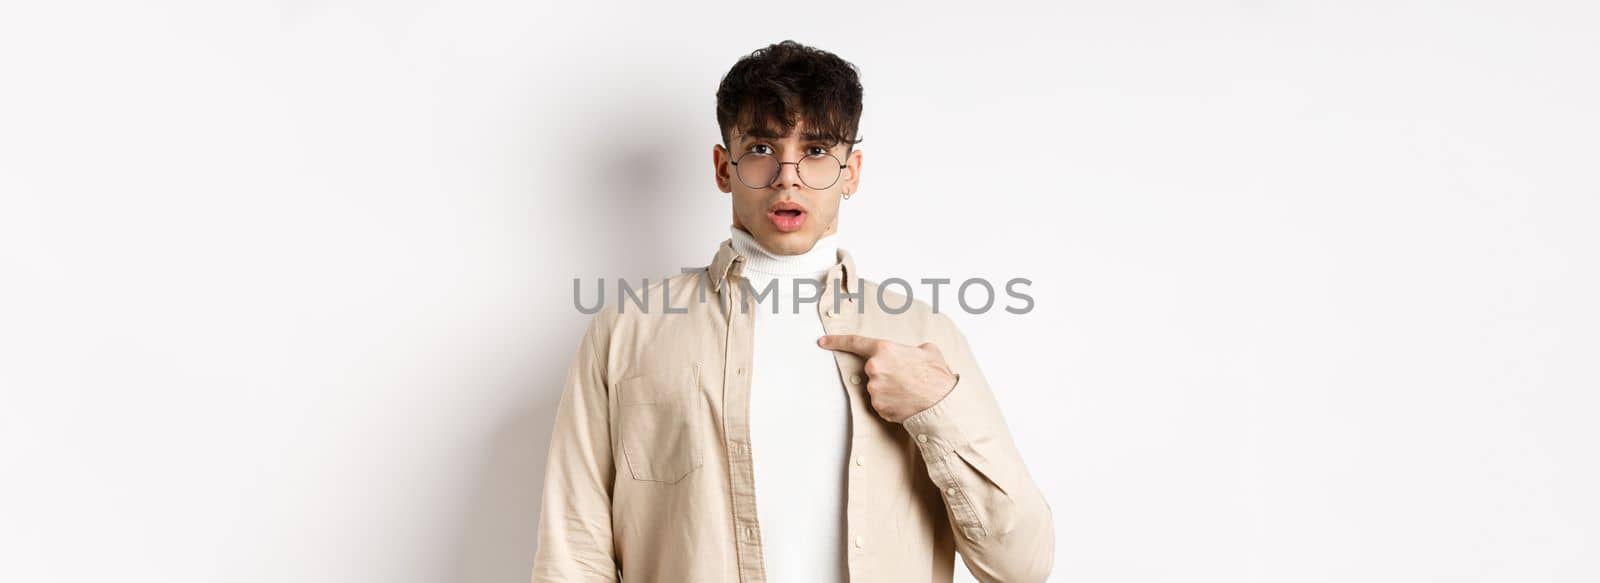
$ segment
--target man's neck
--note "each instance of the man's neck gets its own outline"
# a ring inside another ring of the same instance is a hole
[[[754,279],[788,279],[798,277],[815,277],[824,274],[837,263],[837,232],[820,238],[810,250],[801,254],[789,255],[774,254],[766,249],[748,232],[738,227],[730,227],[732,247],[747,259],[743,270]]]

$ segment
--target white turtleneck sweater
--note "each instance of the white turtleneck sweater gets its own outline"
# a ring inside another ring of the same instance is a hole
[[[821,280],[837,262],[837,233],[821,238],[810,251],[797,255],[777,255],[767,252],[749,233],[732,226],[732,247],[747,259],[742,272],[758,295],[770,281],[777,281],[771,294],[760,299],[754,319],[750,412],[751,447],[757,509],[767,580],[776,583],[845,582],[849,577],[844,539],[850,411],[846,393],[840,380],[832,352],[819,348],[815,340],[825,334],[814,299],[799,304],[794,298],[795,279]],[[800,283],[800,293],[807,298],[819,295],[816,286]]]

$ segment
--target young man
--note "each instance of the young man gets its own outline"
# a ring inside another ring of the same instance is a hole
[[[1054,532],[1050,507],[1028,472],[964,336],[947,316],[862,278],[850,255],[836,244],[840,206],[859,188],[862,152],[854,150],[863,94],[854,66],[827,52],[786,41],[756,51],[733,66],[716,94],[723,141],[712,152],[717,186],[732,197],[732,229],[706,267],[647,287],[640,302],[609,304],[592,318],[566,379],[550,444],[533,580],[658,582],[949,582],[957,550],[979,581],[1044,582],[1053,566]]]

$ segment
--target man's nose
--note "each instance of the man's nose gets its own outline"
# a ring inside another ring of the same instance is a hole
[[[798,174],[798,164],[784,163],[779,166],[779,173],[773,185],[774,188],[784,188],[797,189],[801,188],[803,184],[800,180]]]

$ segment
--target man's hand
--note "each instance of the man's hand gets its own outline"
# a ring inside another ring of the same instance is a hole
[[[954,387],[958,377],[948,367],[940,350],[931,342],[910,346],[885,340],[851,334],[820,336],[818,343],[824,349],[846,351],[866,358],[863,371],[867,376],[866,385],[872,406],[880,416],[889,421],[899,423],[937,403]]]

